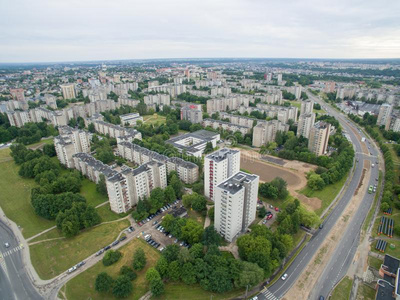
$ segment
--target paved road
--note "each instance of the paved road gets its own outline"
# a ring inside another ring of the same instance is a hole
[[[5,300],[43,299],[32,284],[27,274],[21,257],[20,246],[10,228],[0,220],[0,251],[1,255],[0,260],[0,299]],[[10,247],[6,248],[4,244],[6,242],[10,243]]]
[[[290,289],[318,249],[340,216],[342,212],[353,196],[361,178],[364,161],[366,159],[376,161],[376,157],[367,156],[362,154],[362,150],[360,142],[350,127],[356,128],[352,123],[348,123],[338,112],[323,104],[327,109],[328,113],[336,118],[349,135],[356,151],[356,157],[357,161],[354,173],[347,189],[329,216],[325,219],[323,228],[317,231],[285,272],[289,275],[285,281],[280,279],[266,290],[256,296],[260,299],[267,299],[272,300],[281,298]],[[358,211],[348,227],[341,240],[335,253],[323,273],[314,289],[314,293],[316,300],[319,295],[327,296],[331,288],[341,277],[347,271],[348,263],[352,261],[358,242],[358,234],[362,223],[367,213],[374,196],[367,193]],[[378,170],[376,166],[372,171],[370,182],[374,185]],[[373,155],[377,155],[377,150],[371,149]],[[316,102],[322,103],[322,101],[313,97]]]

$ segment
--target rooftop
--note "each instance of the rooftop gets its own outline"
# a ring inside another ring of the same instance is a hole
[[[236,150],[225,148],[222,149],[218,150],[206,156],[206,158],[210,159],[214,161],[219,162],[225,159],[226,159],[227,155],[230,154],[235,154],[240,152],[237,150]]]
[[[232,194],[235,194],[243,188],[243,183],[248,183],[258,178],[258,176],[253,174],[249,174],[241,171],[234,175],[219,184],[218,187]]]

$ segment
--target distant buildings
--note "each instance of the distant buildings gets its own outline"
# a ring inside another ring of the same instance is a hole
[[[148,95],[144,97],[144,103],[148,106],[146,107],[153,108],[155,111],[157,106],[158,106],[162,108],[165,105],[169,106],[170,104],[170,95],[168,94],[157,94],[153,95]]]
[[[13,99],[19,101],[23,101],[25,100],[24,89],[20,88],[15,88],[17,89],[10,89],[10,93]]]
[[[309,150],[318,156],[323,155],[326,153],[329,140],[329,138],[331,126],[330,124],[325,122],[320,121],[316,123],[315,123],[313,127],[311,128],[309,137],[309,141],[308,146]]]
[[[106,122],[99,120],[95,120],[91,122],[95,125],[94,126],[96,131],[104,135],[107,135],[112,138],[117,138],[125,136],[125,137],[128,136],[132,139],[130,140],[137,139],[141,140],[142,138],[141,133],[138,131],[134,129],[130,128],[126,128]]]
[[[211,127],[216,130],[221,129],[229,131],[233,133],[234,133],[238,131],[243,135],[248,134],[251,132],[251,127],[244,126],[235,124],[228,122],[217,120],[207,118],[203,120],[202,125],[205,127]]]
[[[267,121],[258,123],[253,129],[253,138],[252,145],[256,147],[260,147],[265,144],[269,142],[273,142],[275,140],[276,134],[278,131],[287,132],[289,129],[289,125],[285,124],[278,120],[273,120],[271,121]]]
[[[75,93],[75,85],[73,84],[64,84],[60,86],[62,90],[63,98],[66,99],[72,99],[76,98]]]
[[[197,123],[201,123],[203,119],[202,114],[202,105],[200,104],[190,104],[182,106],[180,111],[181,113],[181,120],[187,120],[194,124]]]
[[[128,124],[128,126],[134,126],[138,123],[136,122],[139,121],[143,122],[143,117],[140,116],[139,113],[130,113],[128,114],[120,115],[121,123],[124,127],[125,126]]]
[[[324,92],[327,93],[331,93],[335,91],[335,87],[336,85],[334,81],[328,81],[324,83]]]
[[[223,181],[240,171],[240,151],[231,149],[224,148],[214,152],[206,156],[204,160],[204,195],[208,198],[213,201],[215,200],[215,190],[218,184]]]
[[[195,132],[181,135],[171,138],[165,142],[172,145],[181,153],[186,153],[187,155],[191,155],[197,157],[201,157],[206,147],[207,143],[211,143],[213,148],[215,148],[217,143],[220,139],[220,134],[210,131],[204,130],[200,130]]]
[[[298,85],[297,84],[294,88],[294,93],[297,100],[299,100],[301,97],[302,87]]]
[[[215,190],[215,210],[214,225],[216,230],[229,242],[231,242],[242,233],[246,231],[249,225],[255,220],[256,212],[258,190],[259,178],[257,175],[238,172],[226,180],[219,183]]]
[[[216,112],[220,112],[239,109],[238,108],[242,105],[248,108],[250,100],[255,101],[251,98],[253,97],[247,97],[243,95],[238,96],[232,97],[232,96],[225,98],[219,98],[207,100],[207,113],[212,114]]]
[[[309,138],[311,130],[311,128],[313,128],[315,121],[315,114],[313,113],[305,113],[300,115],[297,128],[297,137],[304,136],[302,137]]]
[[[377,125],[380,126],[384,126],[385,130],[388,130],[390,126],[391,119],[391,115],[393,108],[393,106],[389,104],[383,103],[385,104],[382,104],[379,110],[379,112],[377,120]]]

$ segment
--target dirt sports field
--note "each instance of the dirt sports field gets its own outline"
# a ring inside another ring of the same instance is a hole
[[[315,210],[321,207],[321,201],[317,198],[309,198],[297,192],[306,186],[307,182],[305,175],[309,171],[314,169],[316,167],[309,164],[297,161],[289,161],[272,157],[261,155],[257,152],[252,150],[236,149],[241,151],[241,168],[260,176],[260,182],[268,182],[277,177],[283,178],[288,184],[288,189],[290,193],[311,209]]]

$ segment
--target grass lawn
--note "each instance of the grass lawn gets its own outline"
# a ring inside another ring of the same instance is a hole
[[[196,211],[192,209],[188,209],[188,216],[189,218],[194,220],[203,226],[205,221],[205,216],[204,216]]]
[[[379,270],[381,265],[383,262],[383,261],[377,258],[370,256],[368,258],[368,265],[376,269],[377,270]]]
[[[11,151],[10,148],[6,148],[1,150],[0,151],[0,163],[2,162],[11,160],[12,158],[10,154]]]
[[[159,115],[156,113],[152,115],[147,115],[143,116],[143,120],[144,124],[150,124],[154,125],[158,124],[162,124],[166,122],[166,117]]]
[[[148,268],[154,266],[160,255],[159,251],[149,246],[141,239],[134,239],[130,243],[119,249],[123,254],[122,258],[116,263],[110,266],[106,267],[100,262],[74,278],[66,284],[66,295],[68,299],[115,299],[110,293],[106,294],[101,294],[95,291],[94,286],[96,276],[101,272],[106,272],[115,279],[118,276],[120,268],[125,265],[130,266],[132,265],[133,252],[138,248],[143,248],[146,254],[147,263],[145,268],[139,272],[137,272],[138,277],[133,282],[133,293],[127,299],[138,299],[148,291],[149,287],[145,278],[145,274]]]
[[[49,138],[44,139],[36,143],[34,143],[26,146],[29,148],[38,149],[36,148],[41,148],[42,145],[48,144],[52,144],[54,143],[54,139],[53,137],[49,137]]]
[[[336,287],[334,290],[330,299],[333,300],[348,300],[350,296],[353,280],[347,276],[342,279],[342,280]]]
[[[47,220],[36,215],[31,205],[30,198],[31,188],[38,186],[33,179],[27,179],[21,178],[18,174],[19,167],[12,160],[0,162],[0,189],[1,193],[0,200],[0,205],[8,218],[15,222],[21,227],[24,237],[27,238],[55,225],[55,222]],[[0,151],[0,156],[3,160],[6,159],[10,149],[4,149]]]
[[[310,187],[305,187],[304,189],[300,190],[300,193],[310,198],[310,197],[314,197],[318,198],[322,201],[322,205],[321,208],[320,208],[315,211],[319,217],[322,213],[330,204],[335,198],[348,178],[348,176],[344,176],[341,180],[333,184],[326,186],[323,190],[319,191],[314,191],[309,188]]]
[[[40,235],[32,240],[29,241],[29,243],[31,243],[44,240],[58,238],[63,237],[62,233],[56,228],[53,229],[45,233]]]
[[[385,239],[386,242],[387,240],[387,248],[386,246],[385,254],[388,254],[395,257],[399,257],[400,255],[400,241],[391,239]],[[377,241],[375,241],[371,246],[371,250],[377,253],[381,254],[383,253],[379,251],[375,249],[375,248]],[[395,245],[394,246],[394,249],[390,248],[391,244]]]
[[[94,206],[96,206],[104,202],[108,201],[108,197],[97,192],[96,189],[96,183],[92,182],[86,178],[85,177],[82,181],[82,187],[80,193],[80,194],[86,198],[88,204]]]
[[[357,297],[356,295],[356,300],[375,300],[376,290],[367,285],[363,284],[361,284],[358,286]]]
[[[281,209],[282,209],[290,202],[292,198],[291,196],[287,197],[288,198],[284,200],[276,199],[269,199],[264,197],[259,194],[258,196],[261,201],[268,203],[268,205],[267,210],[271,210],[271,208],[269,208],[269,205],[274,205],[272,206],[277,207]]]
[[[68,239],[62,239],[40,243],[30,246],[30,252],[32,263],[41,279],[50,279],[66,270],[77,263],[88,257],[102,247],[106,246],[116,239],[118,235],[123,229],[128,227],[130,223],[128,220],[123,220],[119,222],[104,224],[84,231],[75,237]],[[48,233],[48,235],[54,235],[53,231]]]
[[[121,218],[121,216],[111,211],[109,203],[104,205],[96,209],[102,220],[102,222],[105,222],[117,220]]]
[[[235,290],[228,293],[221,294],[209,292],[204,290],[197,284],[188,286],[183,283],[179,282],[172,282],[165,285],[165,293],[158,297],[154,297],[154,299],[171,300],[205,300],[214,299],[212,300],[232,299],[246,292],[244,290]]]

